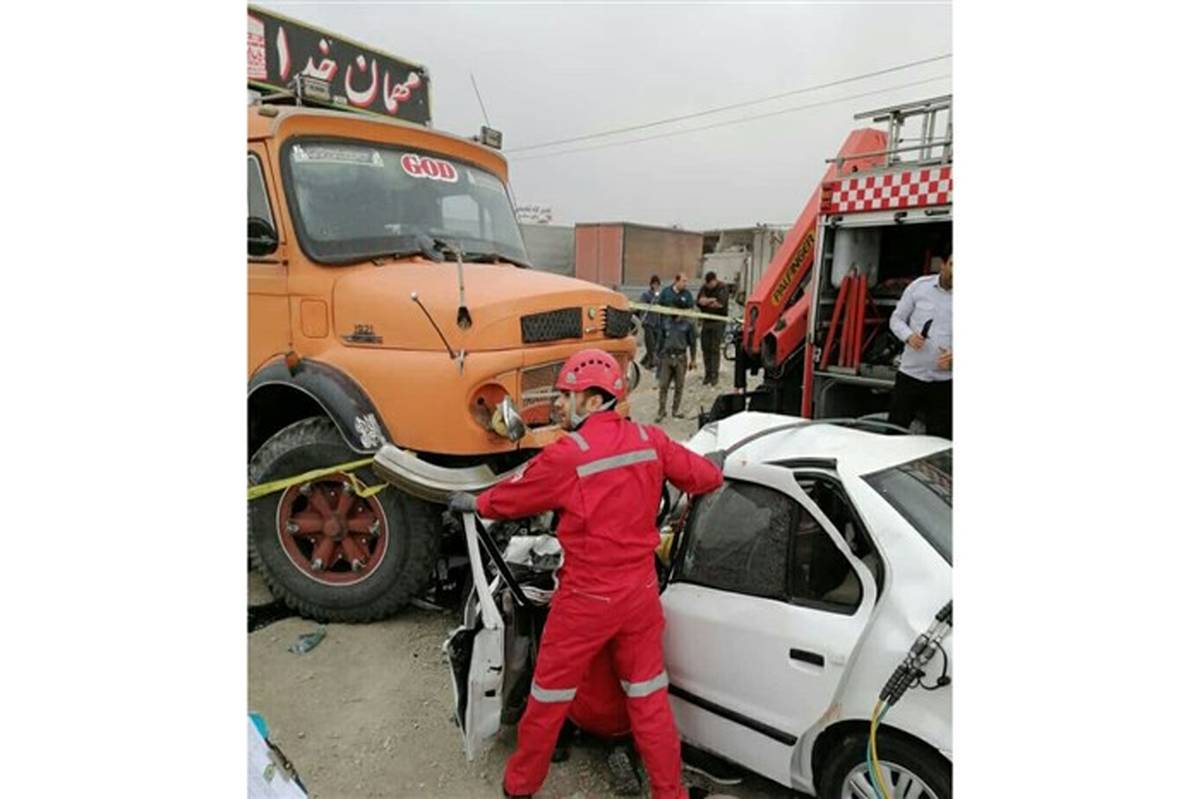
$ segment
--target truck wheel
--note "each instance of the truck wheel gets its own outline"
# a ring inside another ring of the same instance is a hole
[[[390,487],[366,499],[357,497],[342,474],[334,474],[253,500],[249,508],[250,558],[262,574],[273,595],[304,616],[321,621],[344,622],[370,622],[395,613],[429,584],[441,535],[440,516],[435,507]],[[249,480],[252,485],[362,458],[349,449],[329,419],[314,416],[294,423],[272,436],[253,456],[249,465]],[[378,482],[368,466],[354,471],[367,485]]]
[[[906,739],[879,732],[876,739],[882,775],[890,796],[894,799],[951,799],[951,767],[947,761],[931,749]],[[867,773],[866,758],[867,740],[865,735],[855,735],[846,739],[829,757],[821,771],[818,794],[820,799],[871,799],[876,796]]]

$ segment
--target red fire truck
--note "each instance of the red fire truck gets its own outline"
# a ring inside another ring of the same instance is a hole
[[[815,418],[857,418],[887,411],[903,344],[889,331],[888,320],[905,287],[917,277],[937,271],[941,260],[950,253],[952,234],[952,134],[951,95],[859,113],[854,119],[886,124],[886,131],[873,127],[852,130],[836,156],[827,160],[828,169],[761,279],[748,296],[735,361],[735,392],[718,397],[710,411],[701,415],[700,426],[742,410],[757,410]],[[747,392],[747,374],[764,374],[761,384]]]

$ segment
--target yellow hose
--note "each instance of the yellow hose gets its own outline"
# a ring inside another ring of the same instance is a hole
[[[880,769],[876,744],[876,736],[881,708],[883,704],[882,700],[878,700],[873,711],[869,735],[869,744],[871,759],[870,766],[875,777],[876,783],[883,794],[883,799],[891,799]]]

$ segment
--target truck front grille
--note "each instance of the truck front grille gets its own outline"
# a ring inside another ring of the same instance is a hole
[[[604,335],[611,338],[622,338],[630,334],[632,327],[632,312],[607,305],[604,312]]]
[[[521,316],[521,327],[522,341],[527,344],[574,338],[583,338],[583,324],[582,307],[572,307]]]

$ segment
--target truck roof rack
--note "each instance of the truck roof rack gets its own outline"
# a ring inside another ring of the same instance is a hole
[[[855,154],[855,158],[872,157],[876,156],[885,158],[885,168],[902,164],[911,165],[952,164],[952,96],[950,94],[876,109],[855,114],[854,120],[870,119],[874,123],[888,123],[888,149],[870,153]],[[920,134],[916,137],[903,138],[902,134],[909,120],[916,118],[921,120]],[[944,129],[939,136],[937,128],[940,114],[945,112]],[[836,163],[840,170],[844,158],[836,157],[826,159],[826,163]],[[916,153],[913,157],[903,158],[901,153]]]

